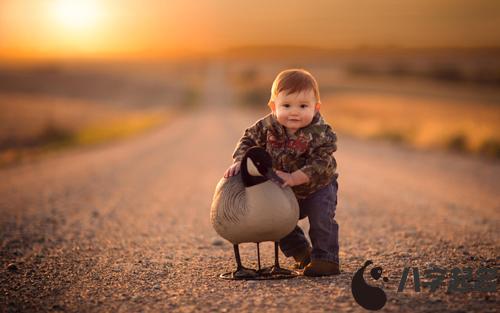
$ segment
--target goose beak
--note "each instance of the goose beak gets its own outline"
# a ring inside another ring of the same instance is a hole
[[[267,178],[280,186],[284,184],[284,180],[279,177],[271,167],[267,172],[265,176]]]

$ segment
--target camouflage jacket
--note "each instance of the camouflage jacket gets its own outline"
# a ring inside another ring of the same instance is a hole
[[[336,134],[318,112],[308,126],[299,129],[292,135],[287,133],[285,127],[278,123],[274,115],[270,113],[245,130],[244,134],[238,143],[232,157],[234,162],[241,161],[245,153],[250,147],[257,146],[265,148],[271,154],[274,169],[290,173],[300,169],[309,177],[310,182],[292,187],[297,199],[303,199],[327,185],[338,176],[336,172],[337,163],[333,155],[337,148],[336,144],[337,138]]]

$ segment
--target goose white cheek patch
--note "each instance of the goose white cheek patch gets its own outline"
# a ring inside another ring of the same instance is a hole
[[[258,170],[253,162],[250,158],[247,158],[247,170],[250,175],[255,176],[263,176]]]

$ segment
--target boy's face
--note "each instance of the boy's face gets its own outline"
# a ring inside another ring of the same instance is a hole
[[[287,95],[285,91],[280,92],[277,96],[274,102],[270,100],[269,105],[279,123],[287,128],[291,133],[295,133],[298,129],[306,126],[310,124],[316,112],[319,111],[320,103],[316,101],[314,92],[311,88],[310,90],[293,93]]]

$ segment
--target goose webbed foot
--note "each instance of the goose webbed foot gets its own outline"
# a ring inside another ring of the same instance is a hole
[[[248,268],[242,267],[241,267],[232,273],[232,276],[236,279],[250,279],[255,278],[259,275],[256,270]]]
[[[278,266],[275,265],[271,267],[269,271],[269,274],[274,275],[296,275],[296,272],[294,271],[283,268],[278,265]]]
[[[277,278],[294,277],[299,275],[298,271],[291,270],[274,265],[275,266],[265,267],[258,271],[259,275],[263,277],[267,277],[271,278],[272,277]]]

